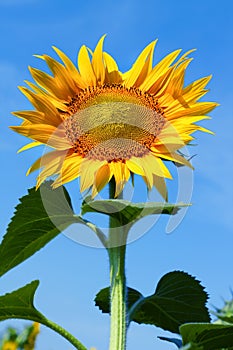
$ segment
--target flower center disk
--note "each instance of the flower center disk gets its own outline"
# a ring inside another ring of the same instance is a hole
[[[138,89],[134,88],[128,89],[120,85],[102,85],[104,86],[93,88],[89,88],[74,97],[69,105],[70,116],[67,117],[64,122],[66,131],[66,136],[73,146],[74,152],[88,159],[115,161],[121,160],[122,161],[129,159],[134,156],[141,157],[148,153],[151,146],[162,129],[165,123],[163,112],[158,106],[157,102],[151,94],[143,93]]]

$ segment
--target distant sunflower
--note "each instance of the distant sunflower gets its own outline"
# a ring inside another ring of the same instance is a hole
[[[17,350],[17,342],[9,340],[7,342],[6,340],[3,344],[1,349],[4,350]]]
[[[189,51],[177,59],[182,50],[177,50],[169,54],[153,67],[153,54],[156,41],[149,44],[141,53],[130,70],[124,73],[120,72],[114,59],[103,50],[104,35],[98,43],[93,53],[88,47],[82,46],[78,54],[78,69],[59,48],[53,47],[62,62],[61,63],[46,55],[37,56],[45,61],[52,72],[53,76],[34,68],[29,68],[36,84],[27,82],[30,88],[19,87],[33,105],[36,110],[13,112],[16,116],[23,119],[22,125],[11,127],[15,131],[34,140],[19,151],[43,144],[47,145],[54,149],[37,160],[28,170],[28,174],[37,169],[42,168],[37,180],[37,188],[48,176],[57,175],[53,184],[55,188],[80,176],[81,191],[91,188],[93,197],[114,177],[116,185],[115,196],[119,194],[132,173],[142,176],[150,190],[154,185],[163,197],[167,198],[165,178],[172,178],[163,160],[167,160],[184,165],[192,166],[178,151],[193,139],[192,133],[198,130],[210,132],[194,123],[210,117],[205,115],[218,105],[212,102],[197,102],[207,91],[205,87],[211,78],[211,75],[195,81],[184,88],[185,70],[192,59],[187,57],[193,50]]]

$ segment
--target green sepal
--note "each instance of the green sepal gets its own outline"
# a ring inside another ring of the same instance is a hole
[[[41,185],[41,188],[37,191],[35,187],[28,190],[28,194],[22,197],[15,210],[15,213],[7,229],[7,231],[0,245],[0,276],[19,264],[31,256],[43,247],[65,229],[72,224],[77,223],[86,225],[97,234],[101,234],[96,226],[83,219],[79,216],[75,215],[72,208],[70,196],[64,187],[56,189],[51,189],[51,180]],[[49,213],[46,211],[49,207]]]
[[[219,324],[222,320],[223,322],[221,323],[225,323],[233,324],[233,299],[229,300],[231,301],[224,301],[224,305],[220,310],[219,308],[215,308],[216,310],[216,312],[212,312],[218,319],[217,323],[218,322]]]
[[[233,324],[233,316],[224,316],[217,314],[215,314],[218,318],[220,320],[227,323],[232,324]]]
[[[82,214],[92,212],[96,212],[108,215],[118,221],[119,224],[122,225],[132,224],[138,220],[146,216],[156,214],[166,214],[173,215],[177,213],[180,208],[189,206],[189,204],[180,203],[174,204],[160,202],[133,203],[126,200],[117,199],[101,200],[92,200],[88,196],[82,204]]]
[[[229,325],[214,324],[206,323],[192,323],[188,324],[183,324],[180,328],[180,334],[181,334],[184,346],[187,344],[191,343],[198,347],[199,350],[199,347],[204,350],[223,350],[221,349],[232,350],[233,348],[233,326]]]
[[[145,297],[139,292],[131,288],[127,288],[128,294],[128,312],[129,318],[128,322],[133,321],[139,323],[150,324],[175,333],[179,333],[179,327],[183,324],[189,322],[209,322],[210,319],[208,311],[205,305],[208,298],[207,294],[204,289],[196,279],[188,274],[180,271],[176,271],[165,274],[160,280],[155,291],[151,296]],[[109,288],[105,288],[100,291],[95,298],[95,302],[102,312],[109,313]]]

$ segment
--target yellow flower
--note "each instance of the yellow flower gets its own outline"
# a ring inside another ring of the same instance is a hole
[[[38,177],[37,188],[47,177],[58,175],[53,184],[55,188],[80,176],[81,192],[91,187],[93,198],[114,176],[116,185],[115,196],[119,194],[132,173],[142,176],[150,190],[154,185],[163,197],[167,199],[165,178],[172,178],[163,161],[167,160],[184,165],[192,166],[178,151],[195,138],[191,135],[196,131],[209,131],[195,123],[208,118],[207,114],[218,105],[212,102],[197,102],[207,91],[205,87],[211,78],[210,76],[199,79],[184,87],[185,71],[192,59],[188,57],[192,50],[178,57],[182,50],[177,50],[169,54],[153,67],[153,54],[156,41],[149,44],[141,53],[130,70],[124,73],[120,71],[114,59],[103,50],[104,35],[93,52],[83,45],[78,54],[78,69],[64,53],[57,48],[53,47],[62,62],[60,62],[47,55],[37,56],[46,62],[53,76],[34,68],[29,68],[35,83],[27,82],[29,88],[20,87],[20,89],[33,105],[36,110],[14,112],[14,114],[23,120],[22,125],[11,127],[15,131],[34,140],[19,151],[43,144],[54,149],[40,158],[28,169],[28,174],[37,169],[43,168]]]
[[[14,341],[9,341],[11,340],[7,341],[3,344],[2,350],[17,350],[17,346],[18,347],[16,342]]]
[[[40,324],[38,322],[34,322],[32,326],[26,342],[24,345],[24,350],[34,350],[35,346],[36,339],[40,331]]]

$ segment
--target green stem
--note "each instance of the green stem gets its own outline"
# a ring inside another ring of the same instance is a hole
[[[124,228],[119,226],[114,219],[110,217],[109,224],[109,243],[108,250],[110,266],[110,286],[111,284],[110,292],[111,290],[110,298],[111,308],[110,306],[111,314],[110,337],[110,343],[109,350],[126,350],[126,336],[127,326],[126,322],[127,310],[126,298],[127,300],[126,289],[125,266],[125,260],[126,244],[127,234],[124,230]],[[111,198],[115,197],[114,196],[114,192],[115,184],[112,180],[109,185],[110,189],[109,193]]]
[[[68,341],[78,350],[88,350],[81,342],[70,333],[62,327],[59,325],[46,318],[41,314],[38,311],[39,316],[33,317],[27,316],[23,317],[19,317],[22,319],[28,320],[40,323],[53,330],[59,334]]]

